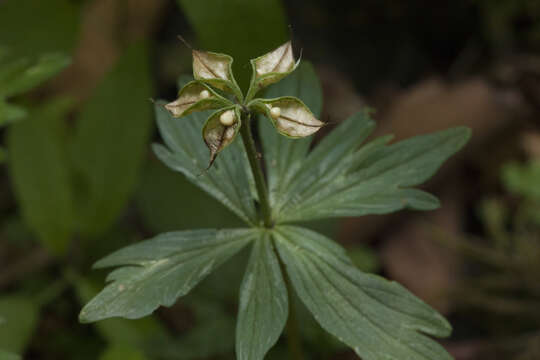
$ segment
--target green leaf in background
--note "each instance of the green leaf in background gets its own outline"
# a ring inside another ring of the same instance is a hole
[[[27,110],[17,105],[8,104],[5,98],[27,91],[56,74],[62,69],[69,64],[69,58],[63,55],[57,54],[44,55],[37,58],[16,58],[7,56],[7,50],[0,48],[0,127],[20,120],[27,116]],[[4,150],[0,147],[0,163],[2,163],[4,158]]]
[[[36,233],[45,246],[57,254],[64,253],[74,230],[73,201],[72,188],[69,165],[66,149],[66,129],[65,115],[71,107],[71,101],[64,99],[59,99],[51,102],[44,106],[31,110],[26,121],[15,124],[9,128],[7,141],[9,155],[8,159],[11,178],[20,209],[25,220]]]
[[[34,56],[38,54],[63,52],[70,53],[74,46],[78,36],[79,12],[81,2],[68,0],[5,0],[0,3],[0,46],[8,48],[17,56]]]
[[[241,288],[236,335],[236,354],[238,360],[262,360],[270,348],[275,344],[282,332],[288,317],[288,299],[287,290],[281,272],[279,262],[276,256],[269,233],[265,231],[260,239],[254,242],[251,255]]]
[[[0,360],[21,360],[21,357],[18,355],[5,351],[0,349]]]
[[[296,176],[286,189],[286,202],[279,207],[279,217],[282,222],[302,221],[332,217],[359,216],[370,214],[384,214],[407,208],[422,210],[433,210],[439,206],[439,202],[433,195],[411,187],[421,184],[432,176],[445,160],[462,148],[470,137],[470,128],[459,127],[408,139],[385,147],[386,138],[377,139],[358,149],[358,142],[367,137],[375,125],[364,112],[351,117],[343,123],[321,142],[306,158]]]
[[[0,316],[4,321],[0,326],[0,348],[11,352],[22,353],[31,337],[35,328],[37,321],[39,308],[30,298],[22,295],[9,295],[0,297]],[[2,358],[0,353],[0,360]]]
[[[298,139],[290,139],[278,133],[270,122],[261,115],[258,119],[260,137],[262,142],[267,173],[269,193],[269,198],[273,211],[276,204],[284,201],[283,196],[287,193],[286,188],[301,166],[309,149],[313,137]],[[270,86],[264,94],[265,98],[273,98],[286,95],[298,97],[308,106],[316,117],[320,117],[322,106],[322,88],[312,65],[307,62],[302,62],[300,66],[290,75],[278,83]]]
[[[113,345],[106,350],[99,358],[99,360],[146,360],[147,358],[142,351],[132,348],[128,346],[118,345]]]
[[[137,206],[141,214],[144,224],[155,233],[206,227],[218,228],[237,227],[242,225],[241,221],[231,212],[227,208],[183,177],[169,169],[158,160],[148,161],[143,173],[141,184],[136,197]]]
[[[151,127],[151,105],[149,101],[152,91],[148,59],[148,48],[142,44],[131,45],[113,69],[96,89],[92,97],[83,107],[77,121],[75,133],[72,143],[73,155],[78,181],[82,188],[77,202],[84,205],[79,215],[83,233],[90,236],[97,236],[109,228],[124,208],[130,196],[137,185],[140,170],[145,158]]]
[[[211,297],[201,297],[192,293],[183,299],[183,305],[187,306],[193,311],[196,321],[194,325],[187,333],[166,342],[156,343],[152,345],[148,352],[153,358],[177,360],[197,360],[217,357],[221,355],[233,353],[234,349],[234,339],[235,319],[233,315],[229,313],[226,303]]]
[[[70,59],[66,55],[60,54],[46,54],[36,57],[10,58],[0,58],[0,97],[8,97],[18,95],[27,91],[35,87],[55,75],[70,64]]]
[[[192,296],[208,299],[225,304],[238,303],[238,289],[240,288],[250,255],[251,249],[246,247],[232,258],[220,267],[219,272],[215,272],[211,274],[203,281],[198,285]],[[234,348],[234,337],[232,345]]]
[[[355,244],[351,247],[347,248],[347,252],[354,265],[360,270],[364,272],[375,273],[379,271],[381,266],[380,262],[375,251],[367,246],[363,244]]]
[[[295,227],[283,226],[275,229],[273,235],[279,251],[296,292],[323,328],[351,347],[363,360],[412,359],[435,360],[452,359],[442,346],[424,334],[440,337],[448,336],[452,329],[443,317],[400,285],[377,276],[363,273],[354,267],[346,256],[345,251],[329,239],[306,229]]]
[[[199,282],[217,267],[240,250],[258,235],[258,230],[239,229],[229,230],[201,230],[165,233],[154,238],[122,249],[95,263],[96,268],[123,266],[110,273],[107,279],[109,284],[82,309],[80,316],[81,322],[90,322],[112,317],[138,318],[148,315],[161,305],[172,306],[179,297],[185,295]]]
[[[14,105],[12,105],[6,102],[5,99],[0,98],[0,127],[16,122],[22,119],[27,116],[27,112],[24,108]]]
[[[205,121],[209,114],[205,112],[193,113],[181,119],[176,119],[160,104],[156,104],[155,108],[158,126],[162,137],[168,147],[158,144],[154,146],[154,150],[159,159],[165,163],[168,167],[185,175],[187,179],[204,190],[230,209],[243,220],[250,224],[255,224],[257,216],[251,192],[250,181],[250,175],[248,171],[247,158],[242,143],[238,141],[233,142],[216,160],[212,167],[208,170],[209,151],[201,136],[201,130]]]
[[[514,162],[511,162],[503,166],[501,173],[502,180],[506,188],[510,191],[519,195],[533,199],[540,199],[540,160],[533,161],[532,160],[527,164],[522,164]]]
[[[246,89],[249,82],[251,70],[248,65],[250,60],[275,48],[287,40],[287,34],[286,21],[282,4],[280,0],[231,0],[227,1],[219,0],[196,1],[184,0],[178,0],[179,4],[195,31],[199,40],[198,47],[205,50],[229,54],[234,58],[233,71],[241,88]]]

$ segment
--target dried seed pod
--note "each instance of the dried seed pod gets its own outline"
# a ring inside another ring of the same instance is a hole
[[[247,98],[250,99],[261,89],[280,80],[295,70],[299,63],[299,60],[295,62],[291,41],[290,40],[277,48],[251,61],[253,72],[250,87]]]
[[[212,165],[220,151],[233,142],[239,131],[241,125],[240,112],[238,106],[234,106],[219,110],[212,114],[207,120],[203,128],[203,138],[210,151],[210,162],[209,167]]]
[[[233,58],[228,55],[218,53],[194,50],[192,50],[193,64],[193,74],[195,79],[213,86],[221,90],[229,92],[236,96],[240,100],[244,99],[242,93],[233,76],[232,68]]]
[[[264,114],[269,118],[280,133],[289,137],[296,138],[306,137],[315,133],[325,124],[317,119],[305,104],[297,98],[293,97],[281,97],[273,99],[254,99],[248,106],[250,109]]]
[[[197,81],[191,81],[184,86],[179,92],[177,100],[174,101],[165,105],[165,108],[175,117],[181,117],[189,114],[193,112],[211,109],[216,109],[232,105],[232,103],[218,94],[209,87],[208,86]]]

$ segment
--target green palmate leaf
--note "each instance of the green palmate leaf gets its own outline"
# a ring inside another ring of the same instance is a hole
[[[236,137],[239,131],[241,125],[240,112],[237,106],[232,106],[232,107],[221,109],[210,115],[203,127],[202,132],[203,138],[210,151],[210,166],[211,166],[219,152],[232,143]]]
[[[34,331],[37,324],[39,307],[27,296],[19,295],[8,295],[0,298],[0,317],[5,320],[0,325],[0,349],[20,353],[24,351]]]
[[[271,121],[277,130],[283,135],[293,138],[300,138],[312,135],[322,127],[324,123],[317,119],[309,109],[302,101],[295,97],[286,96],[273,99],[256,99],[249,104],[249,108],[265,114]]]
[[[221,264],[240,250],[258,235],[258,230],[233,229],[231,230],[203,230],[165,233],[154,238],[125,248],[110,255],[95,264],[97,268],[116,266],[123,266],[111,272],[106,280],[110,283],[82,309],[79,319],[83,322],[90,322],[112,317],[139,318],[150,314],[161,305],[172,306],[177,298],[186,294],[200,281]]]
[[[320,144],[301,160],[301,166],[283,189],[284,193],[280,198],[280,202],[276,203],[276,207],[279,211],[285,206],[292,203],[296,203],[302,199],[303,192],[307,190],[320,191],[322,186],[332,181],[343,172],[347,171],[350,166],[350,161],[347,161],[347,157],[357,149],[362,141],[366,139],[374,128],[375,124],[369,117],[368,113],[364,111],[356,114],[350,117],[323,139]]]
[[[452,359],[444,348],[424,334],[440,337],[448,336],[452,328],[441,315],[410,293],[400,285],[377,276],[363,273],[354,267],[346,257],[343,249],[339,249],[336,244],[320,235],[308,230],[296,227],[278,227],[274,233],[276,244],[296,292],[323,328],[351,347],[364,360],[410,359],[435,360]]]
[[[250,87],[248,91],[247,98],[249,100],[253,98],[262,88],[279,81],[295,70],[300,61],[295,62],[291,41],[288,41],[277,48],[257,58],[250,61],[252,66],[252,75]]]
[[[137,183],[139,172],[145,156],[151,129],[151,105],[149,101],[152,89],[149,69],[147,47],[140,44],[130,47],[111,71],[97,88],[90,100],[84,105],[77,122],[73,144],[73,158],[77,172],[77,179],[83,189],[79,201],[84,206],[81,210],[80,219],[82,230],[86,235],[95,236],[106,230],[116,219],[126,204]]]
[[[66,153],[66,125],[64,117],[71,106],[71,102],[64,99],[54,101],[40,108],[31,110],[27,120],[16,124],[9,128],[7,141],[9,153],[8,159],[11,177],[19,207],[26,222],[36,233],[45,246],[58,254],[64,253],[74,230],[73,191],[71,181],[69,163]]]
[[[232,69],[233,58],[228,55],[212,52],[194,50],[192,51],[193,63],[193,74],[195,79],[213,86],[224,91],[228,91],[234,95],[241,101],[243,98],[242,93],[235,80]]]
[[[189,114],[193,112],[211,109],[216,109],[232,105],[232,103],[218,94],[210,87],[197,81],[192,81],[185,85],[179,92],[177,100],[166,105],[165,108],[170,111],[174,117],[181,117]]]
[[[309,148],[312,138],[308,137],[301,139],[290,139],[278,133],[270,122],[261,116],[259,120],[259,134],[262,142],[267,173],[269,193],[269,198],[273,210],[278,203],[282,202],[288,185],[302,165]],[[320,84],[312,66],[307,62],[303,62],[296,71],[280,82],[269,87],[265,93],[265,97],[273,98],[284,95],[298,97],[308,106],[316,117],[320,116],[322,105],[322,92]]]
[[[66,55],[60,54],[47,54],[37,57],[15,58],[0,59],[0,97],[8,97],[18,95],[31,89],[55,75],[70,64],[70,59]]]
[[[388,137],[377,139],[362,147],[358,148],[359,141],[368,136],[374,124],[364,113],[352,117],[342,124],[327,137],[308,155],[301,168],[288,186],[284,202],[278,205],[280,220],[286,222],[332,217],[355,216],[370,214],[383,214],[406,208],[422,210],[432,210],[439,206],[438,200],[433,196],[423,191],[411,188],[424,182],[434,174],[444,161],[463,147],[470,137],[469,128],[460,127],[416,137],[387,146]]]
[[[95,324],[98,333],[110,344],[118,345],[135,349],[141,349],[155,341],[170,341],[166,330],[156,318],[152,317],[148,317],[140,319],[134,320],[129,320],[117,318],[104,320]],[[70,274],[79,298],[82,303],[86,303],[99,293],[101,285],[93,281],[78,276],[74,274]]]
[[[158,126],[162,137],[168,148],[161,145],[154,145],[154,150],[157,156],[169,167],[184,174],[189,180],[213,196],[230,209],[243,220],[251,224],[255,224],[257,217],[249,183],[251,174],[247,171],[249,164],[242,143],[238,141],[233,142],[217,159],[213,167],[205,171],[208,165],[209,151],[201,137],[203,124],[208,114],[202,113],[192,113],[180,121],[174,118],[160,105],[156,104],[155,108]]]
[[[274,251],[269,233],[263,233],[261,238],[254,242],[251,256],[241,288],[236,335],[236,352],[238,360],[252,360],[263,359],[265,355],[278,339],[285,325],[288,314],[288,303],[286,287],[281,272],[278,260]]]

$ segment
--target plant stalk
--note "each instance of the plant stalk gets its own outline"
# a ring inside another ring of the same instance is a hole
[[[247,112],[242,112],[242,123],[240,131],[254,178],[258,195],[260,206],[262,219],[266,228],[272,227],[271,210],[269,202],[266,184],[256,148],[251,131],[251,115]],[[288,275],[285,270],[284,265],[281,259],[278,255],[280,265],[289,297],[289,315],[287,321],[287,341],[291,360],[304,360],[303,350],[301,344],[297,319],[293,295],[294,293]]]
[[[265,227],[269,228],[273,226],[271,216],[271,211],[269,203],[266,184],[256,148],[251,131],[250,121],[251,117],[249,113],[242,112],[242,123],[240,131],[250,165],[255,182],[258,195],[262,220]]]

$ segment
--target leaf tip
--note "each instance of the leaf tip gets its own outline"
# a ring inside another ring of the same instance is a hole
[[[88,313],[87,309],[88,307],[88,303],[87,305],[83,307],[78,316],[78,319],[79,323],[83,324],[87,324],[91,323],[95,321]]]
[[[466,126],[463,126],[459,128],[463,133],[463,139],[465,145],[468,141],[469,141],[472,136],[473,131],[472,130],[471,128]]]

